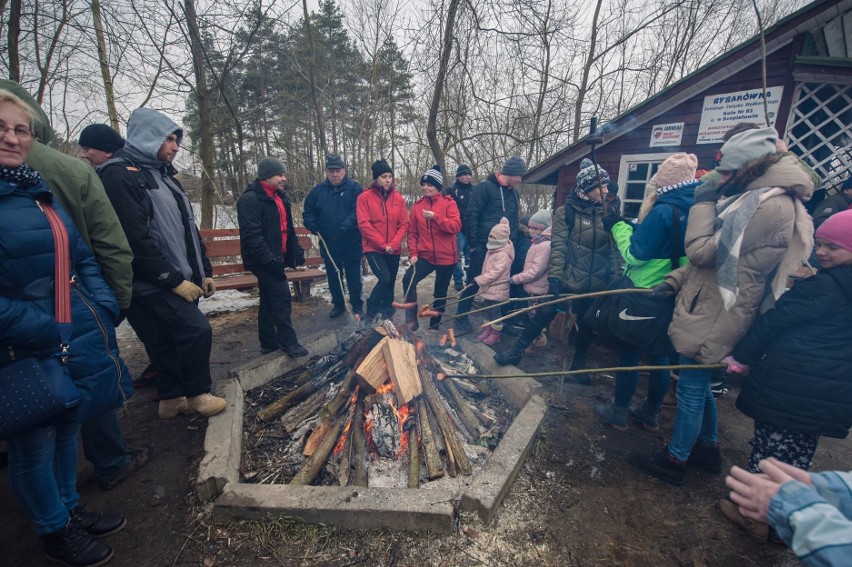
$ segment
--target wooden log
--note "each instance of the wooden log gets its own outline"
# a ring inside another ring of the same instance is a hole
[[[303,422],[316,414],[318,410],[322,407],[326,395],[324,391],[317,391],[306,400],[295,407],[281,417],[281,422],[288,434],[291,434],[298,429]]]
[[[308,437],[308,438],[303,449],[303,454],[306,456],[311,456],[322,443],[326,435],[331,428],[332,424],[331,420],[322,419]]]
[[[404,405],[422,393],[422,386],[417,372],[418,367],[415,348],[411,343],[400,340],[390,339],[383,344],[386,365],[400,406]]]
[[[343,426],[340,419],[330,425],[330,428],[319,445],[313,453],[306,461],[296,475],[289,484],[296,485],[308,485],[315,479],[320,470],[327,460],[337,441],[341,432]]]
[[[441,477],[445,474],[443,466],[433,435],[425,399],[422,397],[417,400],[417,411],[418,427],[423,447],[424,458],[427,468],[427,476],[430,481]]]
[[[367,487],[369,478],[367,466],[367,445],[364,430],[364,407],[363,400],[359,400],[356,404],[355,412],[353,418],[350,434],[352,437],[352,471],[350,477],[350,484],[354,486]]]
[[[353,419],[350,423],[350,428],[347,434],[342,451],[338,471],[338,481],[341,486],[347,486],[350,477],[352,466],[351,458],[352,450],[352,442],[353,434],[352,425],[354,421],[354,414]]]
[[[326,384],[340,377],[341,374],[347,372],[348,368],[342,360],[334,364],[319,376],[311,380],[263,408],[257,413],[259,420],[267,422],[277,418],[291,407],[301,402],[309,397]]]
[[[466,476],[472,475],[472,468],[452,423],[443,406],[438,392],[428,371],[419,366],[419,371],[424,393],[430,406],[433,410],[446,445],[448,458],[453,462],[458,472]]]
[[[419,447],[417,433],[415,429],[411,429],[407,432],[409,437],[409,457],[410,455],[408,482],[408,488],[413,489],[419,489],[420,485],[419,481],[420,473],[420,468]]]
[[[461,394],[452,379],[446,379],[440,382],[441,386],[449,395],[449,397],[453,402],[458,415],[465,427],[472,437],[474,441],[480,438],[480,423],[478,419],[472,411],[467,401]]]
[[[364,333],[364,335],[356,341],[354,345],[343,357],[343,361],[348,368],[355,368],[359,359],[365,356],[387,335],[387,331],[380,327],[372,327]]]
[[[355,372],[359,382],[365,391],[369,394],[373,393],[389,379],[388,367],[385,358],[384,345],[389,339],[385,337],[366,355],[361,363],[356,367]]]
[[[319,412],[319,415],[324,419],[330,419],[335,417],[349,400],[352,394],[351,385],[354,379],[354,374],[350,373],[348,377],[344,381],[334,399],[323,407]]]

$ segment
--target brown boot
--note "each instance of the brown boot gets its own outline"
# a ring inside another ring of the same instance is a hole
[[[205,417],[209,417],[217,414],[224,410],[227,405],[227,401],[225,399],[214,396],[209,393],[204,393],[194,397],[188,398],[189,407]]]
[[[188,399],[184,396],[181,397],[159,401],[159,405],[158,414],[161,419],[169,419],[181,414],[191,414],[196,412],[189,406]]]
[[[662,401],[662,407],[671,408],[677,408],[677,399],[676,395],[677,385],[677,380],[673,376],[670,380],[669,388],[665,396]]]
[[[768,542],[769,525],[746,517],[741,514],[737,505],[728,499],[721,499],[717,501],[717,507],[724,516],[733,523],[741,527],[749,537],[751,537],[756,543],[764,544]]]

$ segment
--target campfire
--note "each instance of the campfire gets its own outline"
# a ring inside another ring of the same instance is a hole
[[[447,378],[447,374],[470,374],[473,379],[478,371],[469,357],[447,344],[428,348],[424,340],[402,327],[398,329],[388,320],[379,326],[354,333],[330,353],[247,394],[241,474],[244,482],[261,484],[324,485],[421,488],[443,478],[471,475],[475,467],[485,461],[517,411],[512,405],[473,380]]]

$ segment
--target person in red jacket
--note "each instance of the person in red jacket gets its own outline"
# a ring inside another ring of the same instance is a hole
[[[368,322],[380,315],[390,318],[394,312],[392,306],[394,285],[398,271],[402,243],[408,227],[408,214],[404,199],[395,188],[392,167],[383,159],[371,164],[374,182],[357,198],[356,211],[358,224],[362,237],[362,247],[369,265],[378,280],[367,302],[366,318]]]
[[[457,235],[461,228],[461,218],[456,202],[451,196],[441,194],[443,179],[439,165],[435,165],[424,173],[420,180],[423,197],[412,206],[409,217],[408,236],[409,259],[412,264],[403,278],[403,287],[406,303],[417,303],[417,284],[433,272],[436,272],[433,298],[446,298],[450,281],[457,265],[458,257]],[[418,329],[417,316],[417,307],[406,309],[405,322],[413,330]],[[433,307],[439,314],[443,312],[445,300],[441,299],[434,302]],[[441,320],[441,315],[430,319],[430,328],[437,328]]]

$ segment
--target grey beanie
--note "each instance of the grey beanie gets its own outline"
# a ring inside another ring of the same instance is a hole
[[[345,169],[346,165],[342,157],[338,154],[331,153],[333,154],[327,154],[326,156],[325,169]]]
[[[472,171],[469,165],[464,164],[460,164],[455,172],[455,176],[458,177],[465,175],[472,175]]]
[[[525,162],[520,156],[513,155],[508,158],[501,169],[501,174],[511,176],[524,176],[527,172],[527,167]]]
[[[768,127],[764,128],[747,130],[731,137],[728,141],[724,143],[720,151],[721,157],[716,170],[722,172],[731,172],[739,169],[749,162],[766,155],[777,153],[776,147],[779,136],[774,128]]]
[[[280,174],[286,174],[286,168],[282,162],[276,158],[272,157],[263,157],[258,164],[258,174],[257,176],[259,180],[265,180]]]
[[[527,224],[531,228],[540,230],[544,230],[552,225],[552,217],[551,212],[547,209],[542,209],[533,214],[530,218]]]

